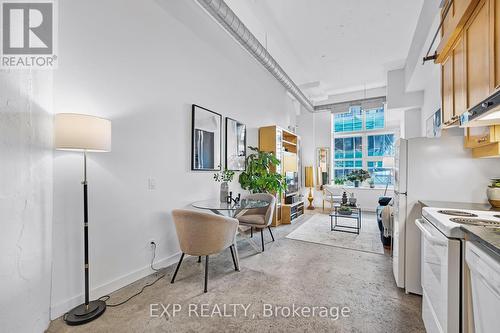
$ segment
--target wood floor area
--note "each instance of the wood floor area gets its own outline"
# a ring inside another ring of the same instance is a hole
[[[292,225],[273,228],[276,241],[272,244],[269,232],[265,232],[266,250],[262,254],[260,247],[260,233],[255,233],[252,239],[249,234],[242,234],[238,242],[241,264],[241,272],[235,272],[229,250],[210,258],[208,293],[203,294],[203,264],[193,257],[185,258],[174,284],[169,283],[176,265],[165,268],[166,277],[129,302],[119,307],[107,309],[103,316],[95,321],[79,327],[69,327],[59,318],[51,323],[48,332],[282,332],[425,332],[421,316],[421,296],[407,295],[394,284],[390,256],[369,253],[284,238],[312,215],[305,215]],[[112,294],[109,303],[117,303],[137,291],[145,284],[154,280],[157,275],[151,275]],[[174,305],[179,311],[173,314]],[[345,316],[340,315],[343,308]]]

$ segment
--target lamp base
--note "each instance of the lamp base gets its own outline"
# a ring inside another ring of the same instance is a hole
[[[82,304],[74,308],[67,313],[64,317],[64,319],[67,324],[72,326],[77,325],[81,325],[87,323],[96,319],[104,313],[106,309],[106,303],[101,300],[96,300],[89,302],[88,306]]]
[[[316,208],[313,205],[313,200],[314,200],[312,192],[312,188],[310,188],[309,194],[308,198],[307,198],[309,202],[309,206],[306,208],[309,210],[313,210]]]

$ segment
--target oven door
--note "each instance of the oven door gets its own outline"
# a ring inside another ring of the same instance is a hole
[[[460,281],[461,263],[460,241],[455,239],[449,239],[428,221],[423,218],[415,221],[422,234],[421,240],[422,244],[421,249],[421,277],[423,293],[422,308],[422,316],[427,332],[432,333],[436,332],[443,333],[447,332],[454,333],[460,331]]]

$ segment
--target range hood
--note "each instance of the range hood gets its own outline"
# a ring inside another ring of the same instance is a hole
[[[460,116],[460,127],[469,127],[484,126],[496,124],[500,124],[500,89],[477,105],[471,108]]]

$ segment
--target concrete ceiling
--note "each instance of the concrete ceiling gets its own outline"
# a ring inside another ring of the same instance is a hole
[[[225,0],[228,4],[275,58],[290,76],[313,101],[319,103],[330,95],[371,88],[385,86],[387,82],[387,70],[404,67],[405,62],[422,6],[424,0]]]

